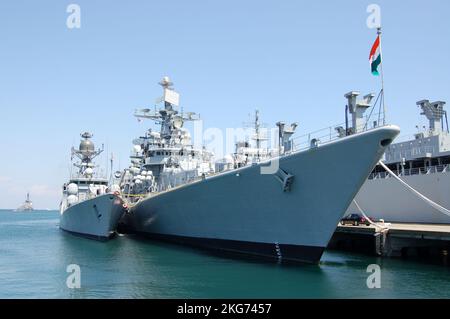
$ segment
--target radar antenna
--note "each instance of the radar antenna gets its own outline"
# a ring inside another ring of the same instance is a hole
[[[166,75],[158,84],[163,87],[164,94],[160,101],[164,101],[164,108],[152,110],[148,108],[146,109],[136,110],[134,116],[138,118],[150,119],[156,123],[161,125],[161,137],[168,142],[172,137],[174,131],[182,129],[185,121],[195,121],[201,119],[196,113],[190,112],[182,113],[180,114],[176,108],[179,106],[179,95],[173,88],[173,82]]]

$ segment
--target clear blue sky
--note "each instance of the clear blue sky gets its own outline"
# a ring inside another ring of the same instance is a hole
[[[5,0],[0,2],[0,149],[0,207],[15,208],[24,200],[26,192],[30,189],[36,207],[57,209],[60,198],[60,186],[67,180],[71,146],[79,143],[79,133],[86,130],[92,131],[98,144],[105,143],[120,159],[123,168],[127,162],[132,139],[143,132],[148,125],[136,121],[131,114],[136,107],[153,106],[155,98],[161,96],[161,88],[156,84],[163,75],[170,75],[180,93],[184,109],[201,113],[205,127],[240,127],[255,108],[260,109],[264,123],[272,124],[278,120],[299,121],[301,133],[342,122],[345,103],[343,94],[351,90],[359,90],[363,93],[379,90],[379,80],[370,74],[368,59],[369,50],[375,38],[375,31],[366,27],[366,6],[376,2],[382,9],[384,64],[386,91],[390,122],[400,125],[405,133],[412,133],[421,119],[414,102],[424,98],[450,101],[450,1],[436,1],[265,1],[261,0],[241,1],[230,0],[200,1],[125,1],[75,0],[31,1]],[[66,24],[66,8],[71,2],[81,5],[81,29],[67,29]]]

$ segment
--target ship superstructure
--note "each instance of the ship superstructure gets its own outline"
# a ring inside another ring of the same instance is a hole
[[[251,124],[250,135],[244,140],[238,141],[235,145],[235,152],[231,154],[227,154],[224,158],[215,161],[215,168],[216,172],[220,172],[243,167],[248,165],[255,164],[266,161],[269,159],[277,156],[283,152],[280,148],[268,148],[269,132],[266,128],[262,128],[260,121],[260,113],[257,109],[254,116],[254,120]],[[297,124],[293,124],[293,129],[292,134],[295,130]],[[278,125],[284,125],[281,121]]]
[[[189,131],[183,127],[185,122],[199,120],[199,116],[191,112],[183,113],[178,111],[178,94],[172,88],[172,82],[167,76],[159,83],[164,89],[164,107],[158,110],[145,109],[136,111],[134,116],[140,119],[149,119],[160,125],[160,131],[150,129],[141,137],[133,141],[133,148],[131,156],[131,166],[124,172],[121,183],[124,196],[128,197],[130,201],[134,202],[149,193],[162,192],[193,181],[210,174],[214,173],[213,154],[204,148],[194,148]]]

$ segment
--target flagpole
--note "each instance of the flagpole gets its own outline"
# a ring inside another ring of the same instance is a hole
[[[383,63],[383,59],[384,57],[382,51],[382,39],[381,34],[382,36],[381,26],[377,28],[377,34],[379,37],[380,41],[379,46],[380,50],[381,62],[381,67],[380,71],[382,90],[382,96],[383,116],[383,125],[387,124],[386,123],[386,110],[385,103],[384,86],[384,82]]]

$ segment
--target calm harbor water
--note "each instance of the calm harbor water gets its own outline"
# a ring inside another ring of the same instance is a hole
[[[320,265],[287,266],[220,256],[180,246],[138,239],[131,236],[118,237],[110,242],[102,243],[72,236],[58,229],[59,216],[57,212],[16,213],[12,211],[0,210],[0,298],[450,298],[450,267],[398,260],[377,258],[338,252],[326,252]],[[366,269],[369,264],[378,264],[381,268],[381,289],[368,289],[366,284],[367,274]],[[73,290],[66,286],[67,273],[66,269],[69,264],[78,264],[81,269],[81,288]]]

